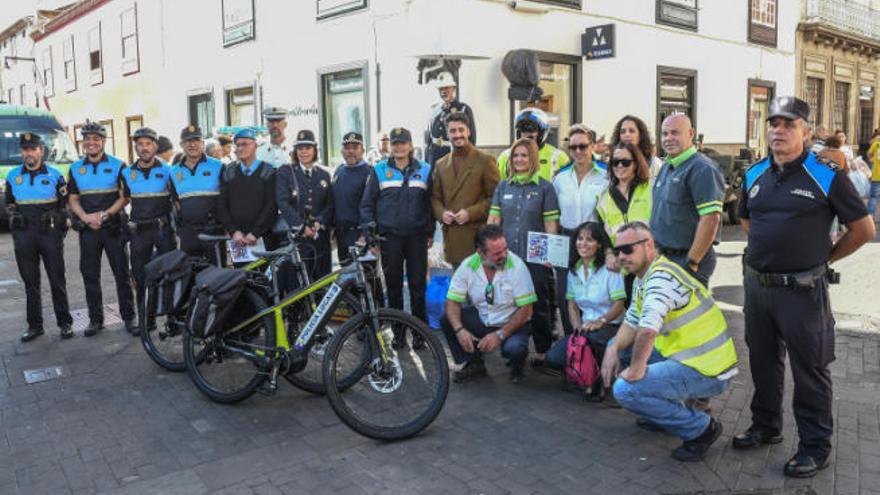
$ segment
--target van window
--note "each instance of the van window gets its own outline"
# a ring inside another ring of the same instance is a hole
[[[19,140],[22,133],[31,132],[40,135],[46,145],[45,162],[50,163],[71,163],[79,158],[75,145],[67,134],[63,131],[55,120],[49,117],[2,117],[0,121],[0,164],[7,165],[16,165],[22,163],[19,145]]]

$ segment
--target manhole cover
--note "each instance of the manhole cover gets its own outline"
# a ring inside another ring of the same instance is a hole
[[[31,384],[56,379],[64,376],[64,372],[62,366],[54,366],[50,367],[30,370],[24,370],[23,372],[26,383]]]

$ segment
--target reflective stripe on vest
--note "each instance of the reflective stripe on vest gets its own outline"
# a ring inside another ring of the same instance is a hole
[[[803,164],[804,169],[819,187],[823,193],[827,198],[836,173],[834,169],[819,161],[814,153],[809,153]],[[750,191],[753,185],[764,172],[770,168],[770,157],[766,157],[749,168],[746,172],[746,179],[745,190]]]
[[[652,204],[652,189],[650,183],[646,182],[639,185],[633,190],[628,212],[623,214],[612,197],[609,190],[604,191],[600,197],[596,209],[597,213],[602,220],[608,235],[613,243],[615,241],[617,229],[624,224],[633,221],[641,221],[648,223],[650,219]]]
[[[707,376],[717,376],[728,370],[737,363],[737,357],[733,342],[723,315],[706,288],[678,265],[661,256],[651,266],[645,276],[646,281],[655,271],[662,271],[671,275],[691,292],[690,300],[684,308],[670,311],[664,319],[663,325],[655,341],[655,347],[664,357],[684,364]],[[644,283],[634,296],[637,311],[641,313],[644,300]]]

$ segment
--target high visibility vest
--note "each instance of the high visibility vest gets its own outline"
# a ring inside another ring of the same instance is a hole
[[[617,230],[624,224],[633,221],[642,221],[649,225],[652,205],[652,188],[649,181],[638,185],[633,191],[627,214],[621,211],[612,197],[610,191],[610,187],[600,195],[596,210],[604,225],[606,232],[613,243],[616,237]]]
[[[667,272],[692,292],[686,307],[669,312],[664,319],[663,324],[655,341],[655,348],[667,359],[676,361],[696,370],[706,376],[714,377],[719,375],[736,365],[737,357],[733,340],[728,330],[725,318],[706,288],[683,268],[660,255],[652,264],[645,275],[645,281],[656,271]],[[645,284],[642,284],[633,296],[636,309],[640,315],[645,297]]]
[[[538,175],[552,184],[553,178],[557,171],[570,161],[568,155],[562,151],[549,144],[544,144],[539,151],[539,162]],[[507,173],[511,150],[506,148],[499,156],[497,160],[500,176],[502,180],[508,177]]]

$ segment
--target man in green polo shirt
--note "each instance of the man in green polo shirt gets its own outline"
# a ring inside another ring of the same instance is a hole
[[[716,265],[716,258],[713,246],[719,233],[724,192],[724,180],[719,168],[711,159],[697,151],[693,143],[695,133],[688,115],[674,114],[664,119],[661,129],[661,143],[667,157],[655,182],[650,227],[661,254],[688,270],[707,286]]]

